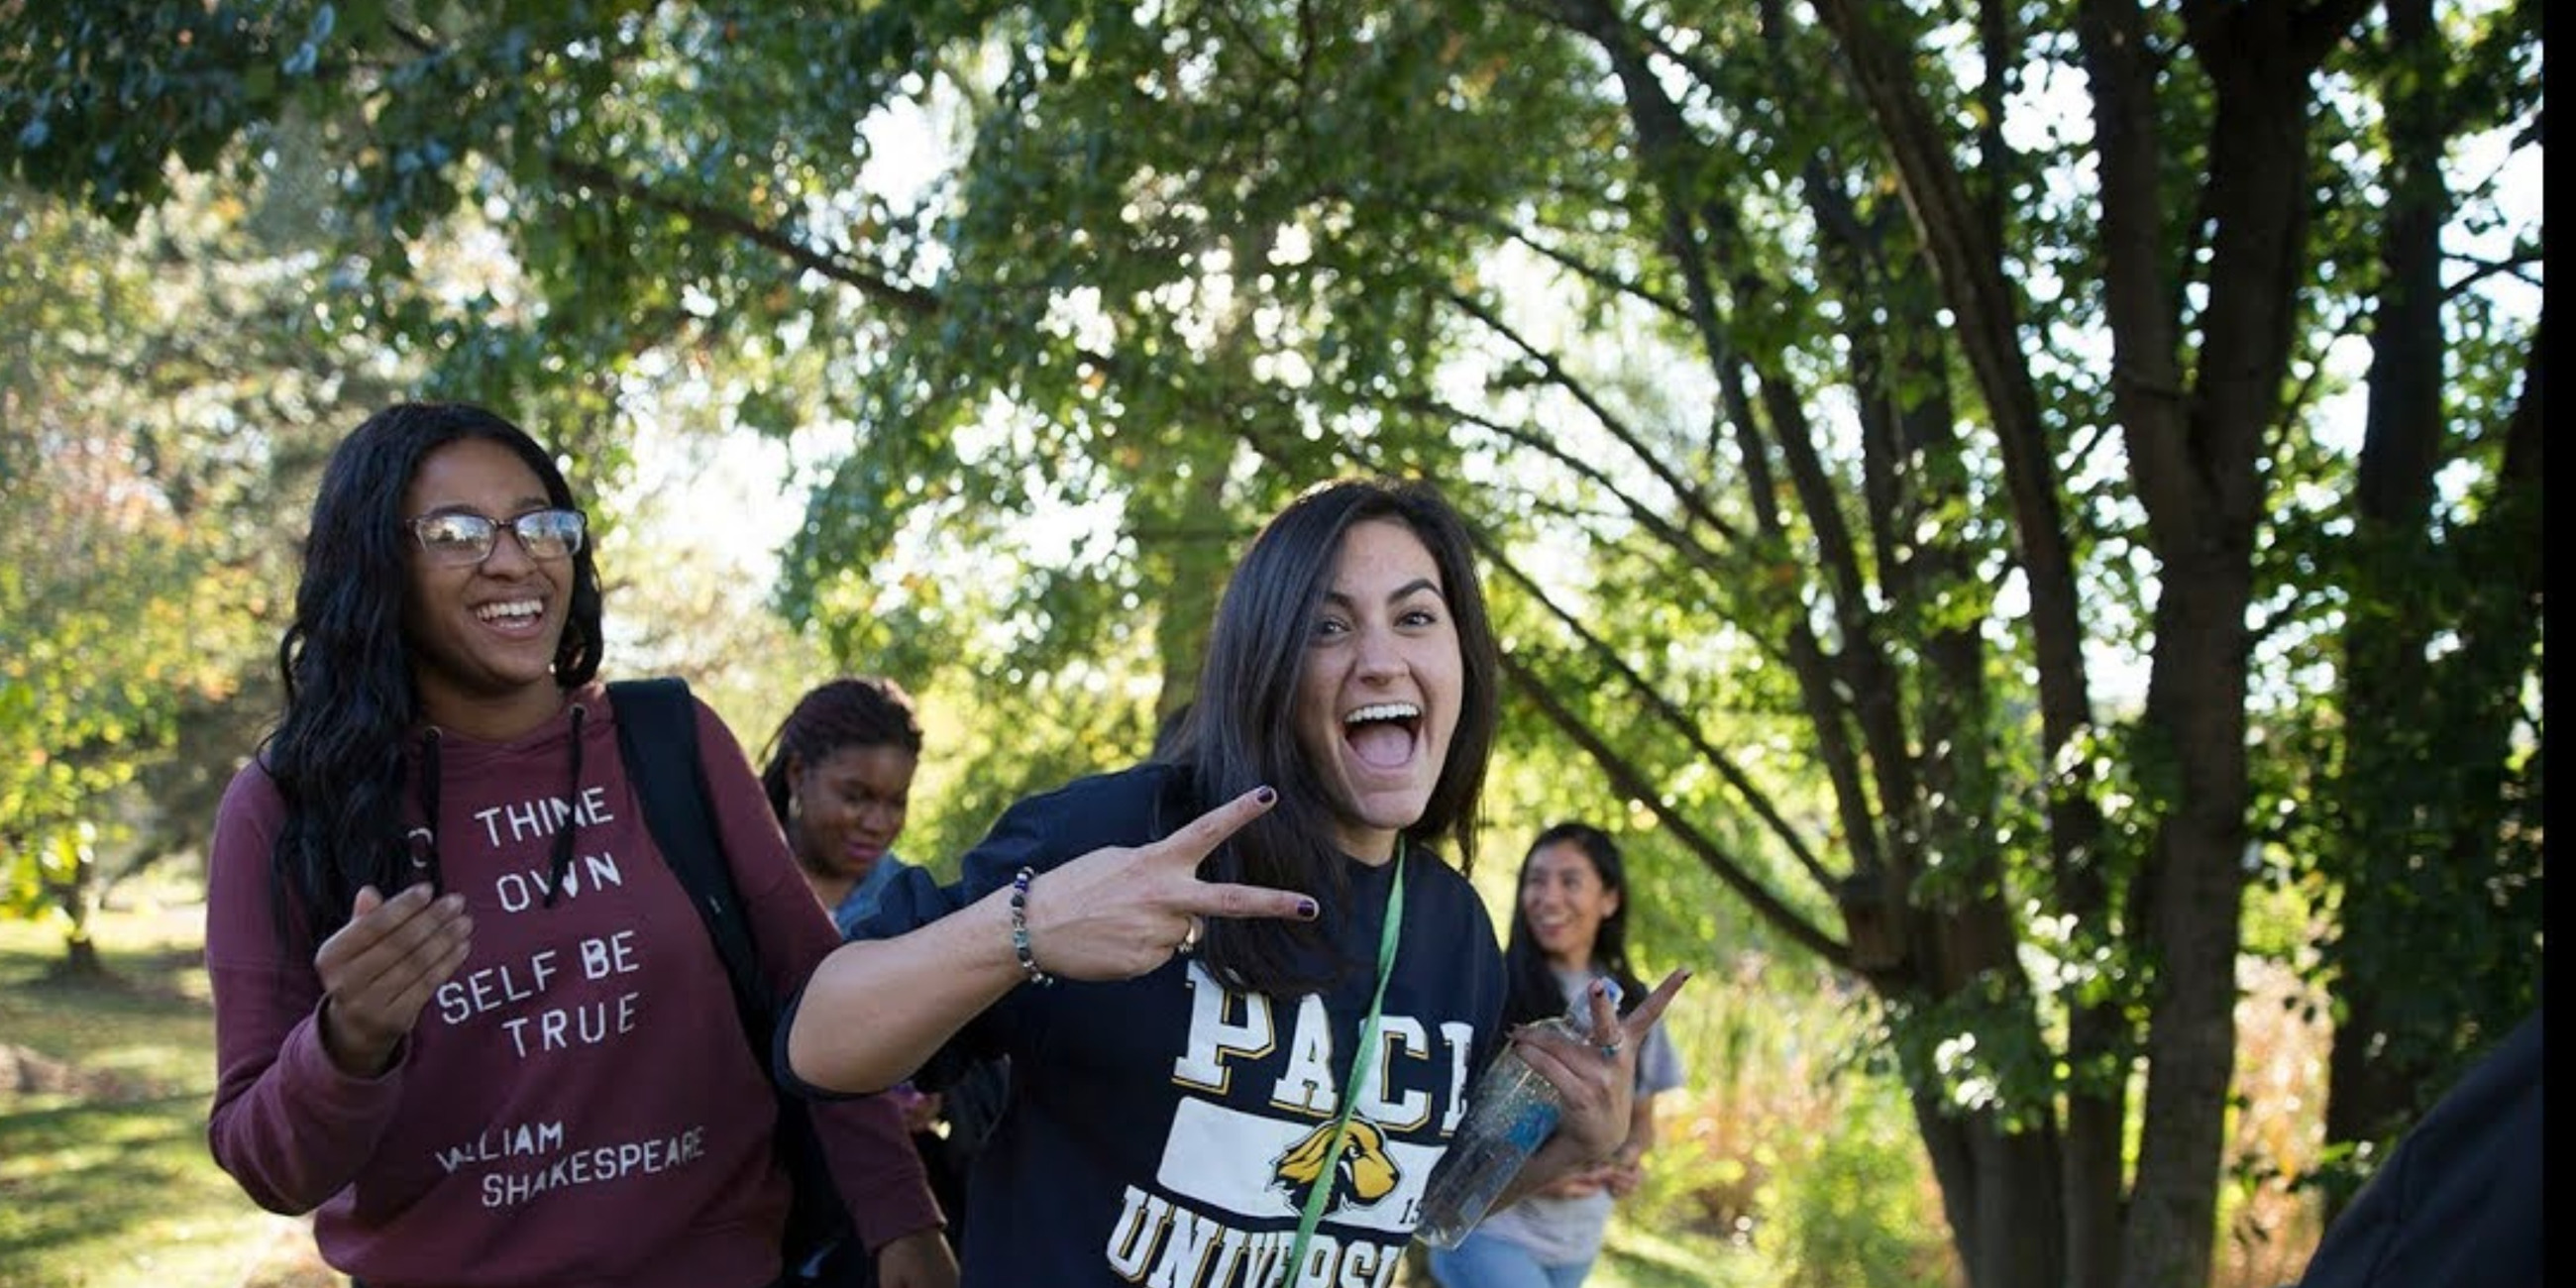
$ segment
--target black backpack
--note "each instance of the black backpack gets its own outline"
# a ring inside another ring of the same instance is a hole
[[[607,688],[615,716],[620,751],[655,842],[696,907],[729,977],[741,1026],[763,1071],[770,1071],[778,1004],[759,972],[755,947],[713,819],[697,741],[696,708],[684,679],[664,678],[612,682]],[[848,1288],[873,1281],[873,1266],[851,1224],[829,1170],[805,1100],[777,1087],[774,1074],[770,1080],[777,1099],[777,1148],[790,1173],[794,1194],[781,1253],[787,1282]]]

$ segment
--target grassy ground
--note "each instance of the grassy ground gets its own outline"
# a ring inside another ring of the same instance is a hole
[[[214,1165],[205,1149],[205,1114],[213,1084],[212,1027],[201,961],[202,909],[192,903],[142,901],[104,916],[95,933],[113,980],[73,983],[59,977],[62,941],[54,926],[0,920],[0,1288],[336,1288],[343,1283],[318,1264],[305,1223],[259,1211]],[[1718,1273],[1731,1260],[1713,1241],[1614,1227],[1612,1243],[1592,1278],[1591,1288],[1750,1288],[1750,1281]],[[1426,1276],[1407,1275],[1409,1288],[1429,1288]]]
[[[0,1288],[343,1288],[315,1259],[306,1225],[256,1210],[210,1161],[203,1122],[213,1083],[212,1029],[201,962],[202,908],[181,889],[136,894],[95,929],[112,983],[70,983],[56,976],[63,949],[57,928],[0,920]],[[1648,1188],[1623,1206],[1588,1288],[1772,1288],[1797,1281],[1853,1288],[1943,1288],[1958,1282],[1903,1104],[1889,1088],[1824,1077],[1814,1063],[1846,1047],[1832,1006],[1798,1007],[1814,991],[1776,974],[1707,969],[1667,1019],[1691,1073],[1690,1089],[1666,1096]],[[2241,1091],[2228,1157],[2261,1165],[2266,1180],[2223,1192],[2225,1235],[2210,1288],[2267,1288],[2292,1280],[2316,1241],[2315,1205],[2280,1180],[2313,1165],[2326,1035],[2298,1005],[2300,982],[2283,967],[2254,967],[2240,1011]],[[1427,1275],[1405,1273],[1395,1288],[1429,1288]]]
[[[97,936],[113,980],[75,983],[58,977],[61,937],[54,927],[0,920],[0,1048],[13,1076],[0,1080],[0,1288],[304,1288],[329,1282],[315,1273],[303,1224],[258,1211],[212,1163],[204,1143],[205,1112],[212,1086],[211,1025],[198,953],[200,912],[194,907],[146,905],[108,915]]]
[[[210,1161],[203,1130],[213,1080],[212,1031],[199,955],[203,910],[180,893],[106,914],[96,932],[112,981],[71,983],[59,977],[61,937],[54,927],[0,920],[0,1288],[343,1288],[315,1258],[306,1224],[258,1211]],[[1840,1183],[1889,1211],[1839,1231],[1839,1244],[1876,1263],[1889,1259],[1881,1228],[1911,1230],[1937,1208],[1917,1177],[1879,1178],[1867,1167],[1766,1177],[1728,1161],[1767,1158],[1746,1123],[1781,1122],[1792,1140],[1851,1132],[1856,1112],[1849,1100],[1791,1103],[1813,1080],[1765,1056],[1765,1078],[1730,1075],[1701,1039],[1693,1092],[1669,1098],[1650,1192],[1622,1208],[1588,1288],[1768,1288],[1791,1280],[1790,1199]],[[2238,1124],[2236,1152],[2295,1169],[2313,1148],[2310,1105],[2323,1051],[2317,1034],[2280,1030],[2283,1009],[2258,982],[2249,1025],[2244,1079],[2256,1105]],[[2215,1288],[2285,1283],[2314,1244],[2314,1212],[2270,1186],[2233,1204]],[[1761,1213],[1775,1236],[1740,1247],[1710,1236],[1722,1208]],[[1956,1282],[1941,1272],[1891,1278],[1830,1264],[1805,1282]],[[1752,1003],[1696,998],[1678,1028],[1688,1037],[1692,1013],[1739,1010]],[[1942,1250],[1937,1232],[1915,1231],[1920,1249]],[[1427,1276],[1406,1272],[1397,1288],[1429,1288]]]
[[[1672,1232],[1656,1233],[1614,1222],[1607,1245],[1585,1288],[1757,1288],[1772,1281],[1769,1265],[1714,1239]]]

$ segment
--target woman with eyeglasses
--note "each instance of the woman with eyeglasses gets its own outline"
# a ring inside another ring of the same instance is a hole
[[[688,895],[656,849],[619,748],[600,668],[602,595],[581,512],[549,452],[508,420],[466,404],[401,404],[371,416],[334,450],[315,501],[292,616],[280,646],[283,718],[224,796],[210,855],[206,957],[214,992],[219,1078],[208,1129],[213,1156],[264,1208],[312,1214],[323,1259],[370,1288],[487,1284],[747,1288],[798,1282],[780,1261],[789,1199],[766,1060],[742,1035],[727,973]],[[710,807],[771,989],[786,996],[839,940],[799,876],[737,739],[702,703],[695,714]],[[891,1105],[874,1097],[827,1107],[816,1115],[840,1188],[886,1288],[948,1288],[957,1273],[918,1160]]]

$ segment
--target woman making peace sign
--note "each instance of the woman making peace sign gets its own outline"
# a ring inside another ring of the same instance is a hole
[[[1417,1221],[1423,1188],[1465,1115],[1467,1090],[1500,1043],[1505,982],[1494,930],[1473,888],[1432,846],[1467,847],[1497,723],[1498,658],[1462,520],[1428,486],[1350,480],[1311,492],[1270,521],[1237,566],[1221,601],[1192,710],[1163,757],[1020,801],[963,860],[961,881],[943,889],[914,872],[813,976],[780,1045],[788,1072],[815,1087],[868,1092],[905,1078],[944,1048],[1013,1059],[1012,1101],[973,1176],[963,1283],[1083,1285],[1386,1282]],[[1592,1042],[1533,1037],[1523,1050],[1567,1099],[1565,1124],[1525,1171],[1513,1194],[1608,1157],[1627,1135],[1636,1043],[1683,981],[1678,971],[1623,1021],[1596,995]]]

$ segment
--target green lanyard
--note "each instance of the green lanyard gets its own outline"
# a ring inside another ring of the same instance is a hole
[[[1340,1110],[1319,1171],[1303,1204],[1300,1222],[1287,1265],[1286,1282],[1293,1283],[1302,1266],[1304,1253],[1319,1223],[1326,1198],[1330,1192],[1345,1145],[1363,1060],[1374,1044],[1379,1027],[1382,1005],[1397,947],[1404,901],[1406,845],[1400,833],[1396,845],[1395,868],[1382,930],[1375,991],[1360,1034],[1342,1096]]]

